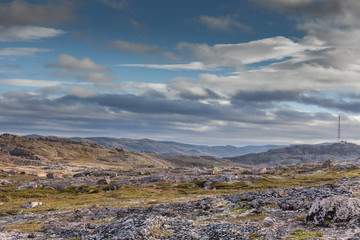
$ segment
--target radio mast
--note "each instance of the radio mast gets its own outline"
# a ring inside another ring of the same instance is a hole
[[[340,120],[340,116],[339,114],[338,121],[338,134],[337,139],[338,137],[338,143],[340,143],[341,139],[341,135]]]

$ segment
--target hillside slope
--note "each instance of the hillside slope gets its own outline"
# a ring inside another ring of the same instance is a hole
[[[50,166],[55,164],[70,165],[95,166],[126,169],[184,167],[185,166],[198,166],[202,167],[211,166],[220,166],[226,164],[230,166],[238,164],[220,158],[212,157],[196,157],[180,155],[175,157],[149,152],[141,152],[125,150],[121,148],[106,147],[89,141],[77,141],[52,137],[22,137],[10,134],[0,135],[0,156],[1,164],[5,164],[32,165],[37,166],[46,165]]]
[[[28,138],[30,137],[22,137],[10,134],[0,135],[0,154],[3,159],[17,159],[17,163],[21,158],[23,163],[36,164],[37,161],[39,164],[62,163],[77,163],[97,165],[115,166],[123,168],[134,168],[147,166],[150,167],[172,167],[173,165],[162,160],[144,153],[128,151],[120,148],[112,148],[103,146],[90,142],[83,142],[68,140],[46,137]]]

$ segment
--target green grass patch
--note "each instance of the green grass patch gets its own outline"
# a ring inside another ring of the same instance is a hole
[[[250,233],[249,236],[249,240],[255,240],[260,239],[263,235],[256,233]]]
[[[24,222],[26,223],[16,224],[11,224],[5,225],[4,229],[1,231],[18,231],[22,233],[26,233],[35,232],[40,230],[47,224],[45,224],[38,222]]]
[[[236,219],[238,221],[249,220],[253,220],[258,221],[263,220],[267,217],[269,217],[269,215],[260,213],[261,214],[250,213],[252,214],[248,214],[244,216],[237,216]]]
[[[246,205],[248,206],[240,206],[233,209],[228,213],[231,215],[239,215],[245,212],[249,209],[250,209],[250,206]]]
[[[295,230],[286,240],[303,240],[312,239],[316,238],[323,237],[325,234],[321,232],[314,232],[306,231],[299,229]]]

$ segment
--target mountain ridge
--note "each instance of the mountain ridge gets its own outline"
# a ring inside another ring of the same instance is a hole
[[[288,145],[273,145],[251,146],[237,147],[232,145],[218,146],[199,145],[182,143],[174,141],[159,141],[145,138],[143,139],[116,138],[106,137],[88,137],[84,138],[78,137],[69,138],[69,139],[79,141],[90,141],[108,147],[123,148],[130,151],[142,151],[155,152],[160,154],[171,155],[179,155],[202,156],[211,156],[223,158],[226,157],[233,157],[247,154],[252,153],[257,153],[264,152],[270,149],[282,148]],[[25,135],[31,137],[38,137],[41,135],[33,134],[31,135]]]

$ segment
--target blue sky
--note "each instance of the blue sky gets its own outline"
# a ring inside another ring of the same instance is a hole
[[[337,115],[342,114],[342,139],[360,143],[357,131],[360,127],[360,59],[358,43],[360,39],[360,2],[356,0],[240,0],[214,1],[122,0],[34,1],[0,1],[0,131],[21,134],[36,134],[66,136],[101,136],[158,139],[210,145],[246,145],[331,142],[337,139]]]

